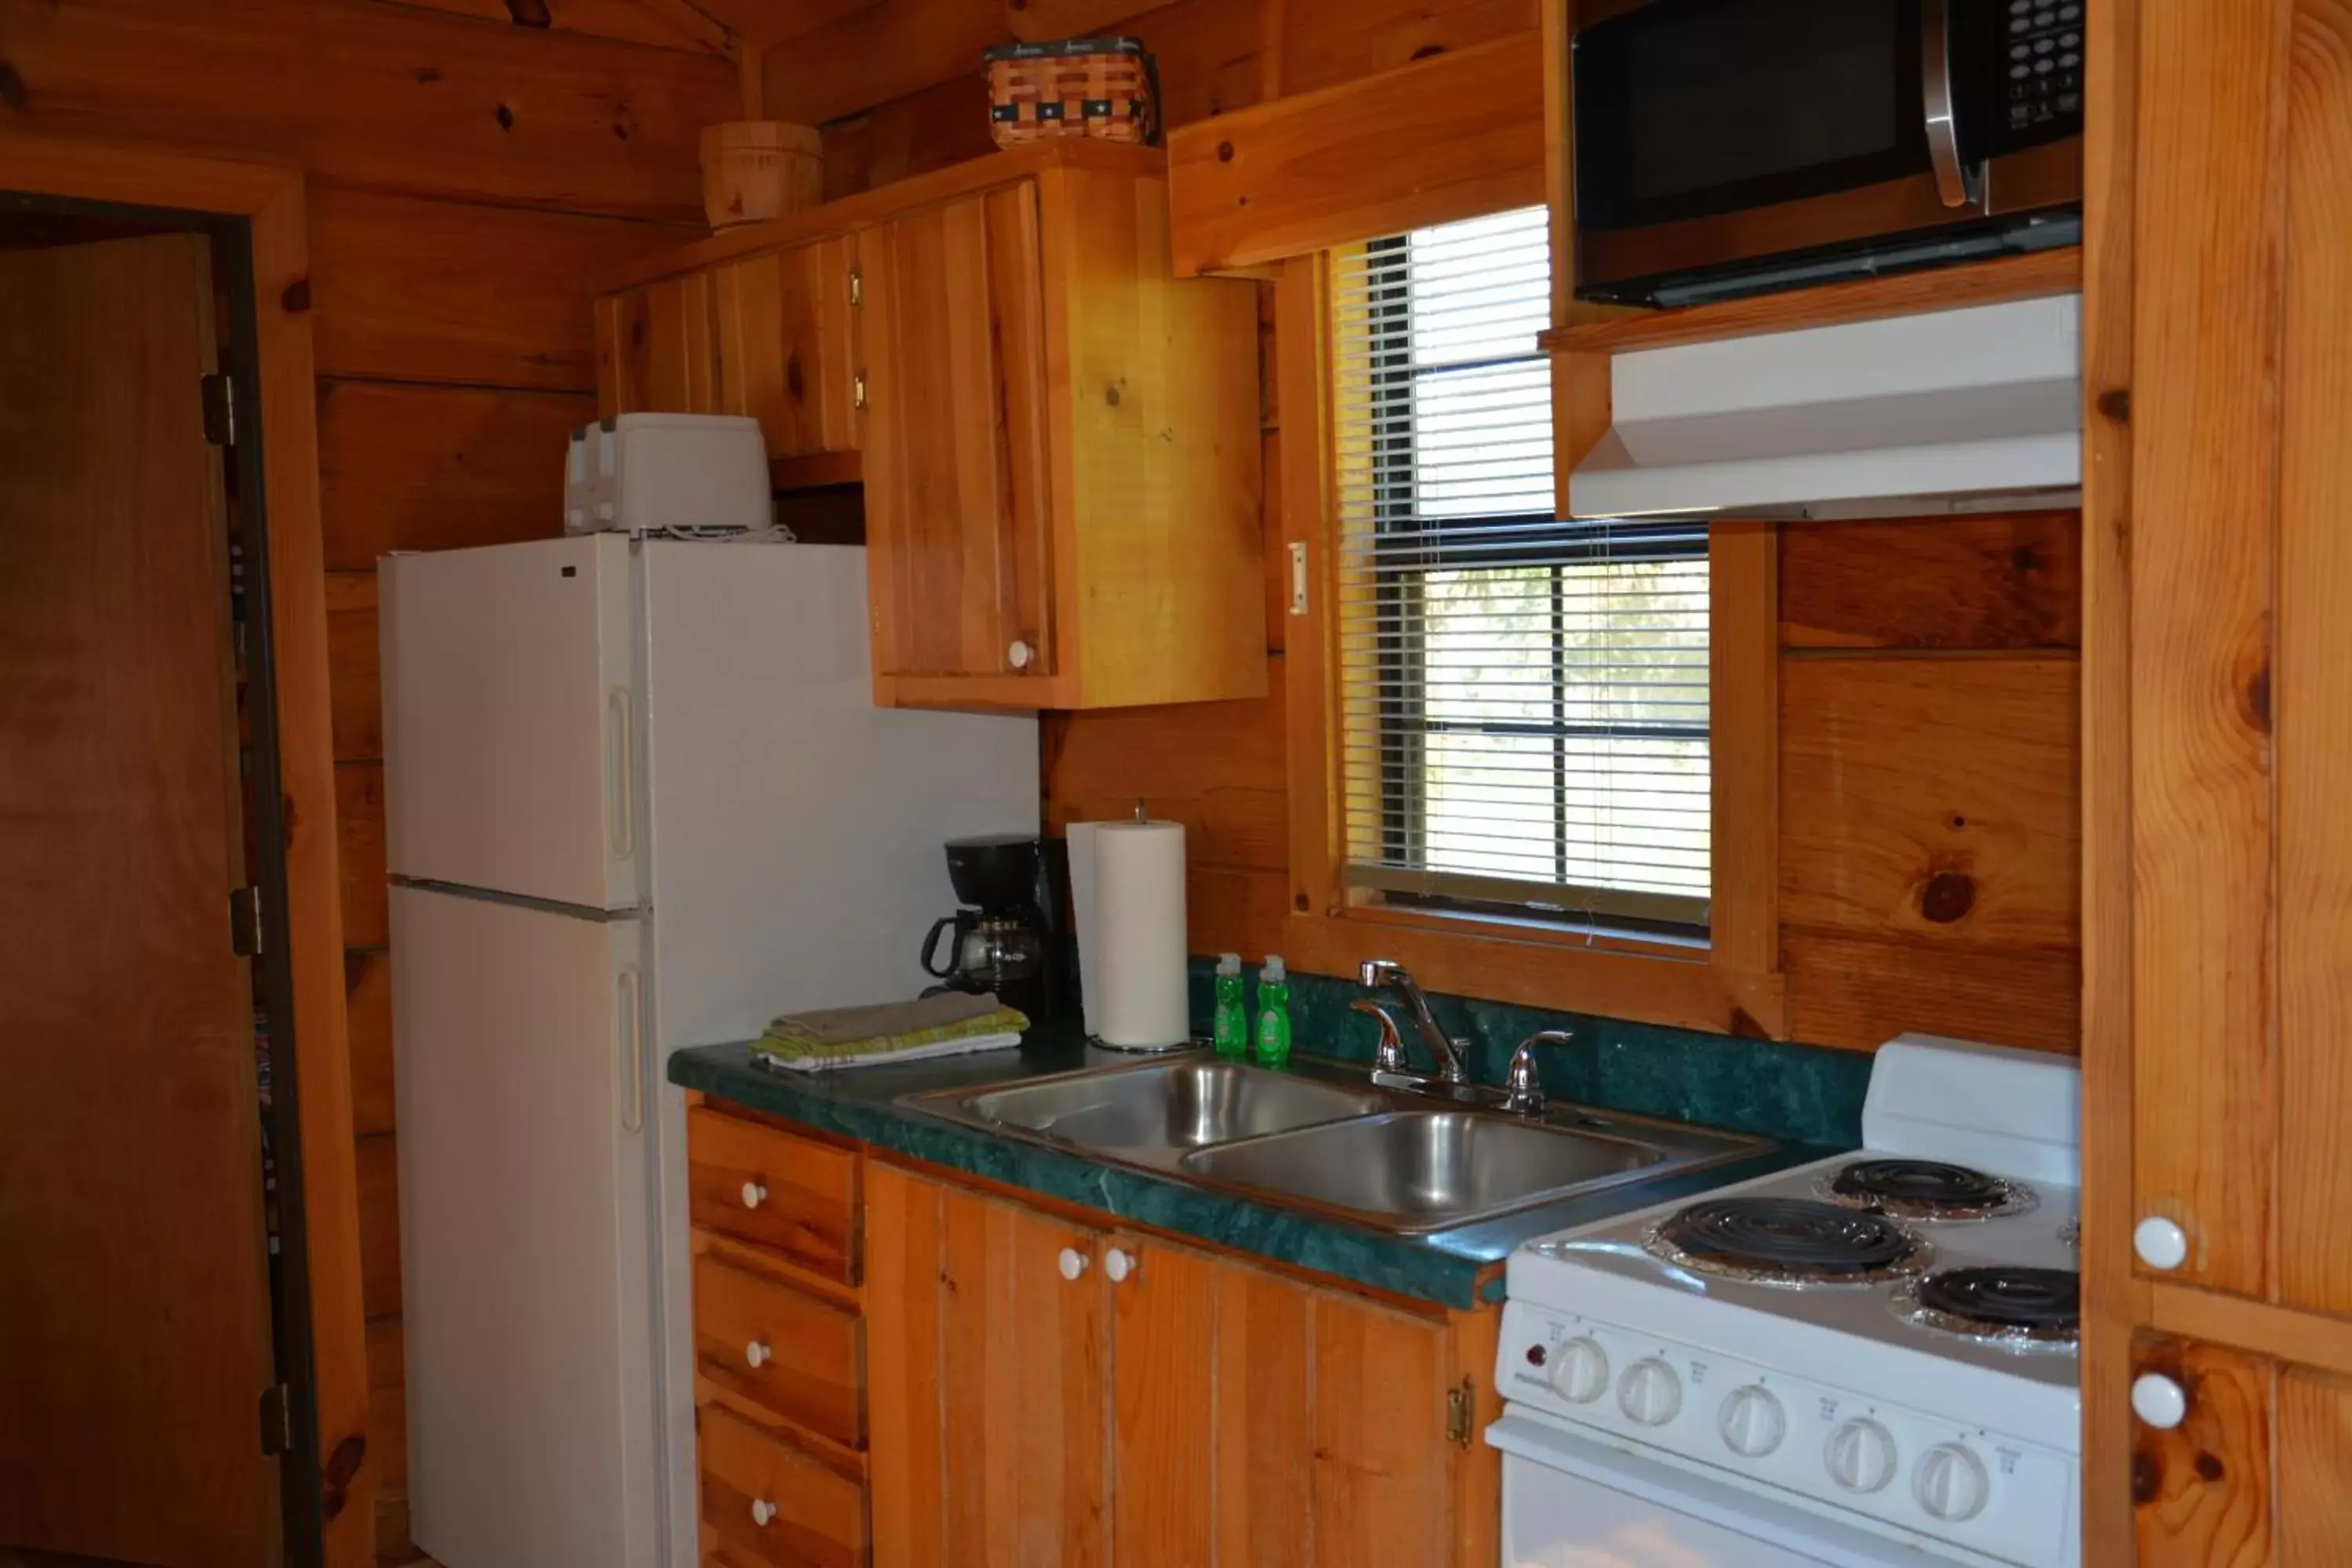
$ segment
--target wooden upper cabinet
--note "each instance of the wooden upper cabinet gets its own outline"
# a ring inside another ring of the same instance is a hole
[[[1079,141],[1003,153],[719,237],[614,278],[598,305],[603,411],[716,409],[760,417],[780,486],[863,480],[877,700],[887,704],[1012,710],[1100,708],[1264,696],[1267,687],[1256,283],[1172,276],[1163,153]]]
[[[860,237],[871,447],[866,495],[877,675],[881,681],[984,679],[1004,690],[1038,686],[1033,705],[1049,705],[1041,687],[1058,672],[1053,610],[1045,311],[1036,186],[1025,183],[931,205],[867,230]]]

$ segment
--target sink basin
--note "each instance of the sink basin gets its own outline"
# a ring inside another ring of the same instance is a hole
[[[1126,1152],[1178,1152],[1369,1115],[1388,1109],[1382,1095],[1222,1061],[1196,1059],[1112,1072],[1083,1074],[966,1095],[958,1107],[969,1116],[1006,1127],[1025,1130],[1099,1151]]]
[[[1581,1193],[1647,1173],[1669,1160],[1667,1149],[1635,1139],[1525,1122],[1469,1111],[1395,1111],[1191,1153],[1181,1162],[1187,1171],[1227,1185],[1301,1200],[1397,1230],[1443,1229],[1573,1192]]]

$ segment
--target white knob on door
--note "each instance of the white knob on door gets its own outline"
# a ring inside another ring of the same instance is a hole
[[[1066,1247],[1061,1250],[1058,1259],[1059,1271],[1064,1279],[1074,1281],[1079,1279],[1086,1270],[1088,1261],[1085,1255],[1075,1248]]]
[[[747,1209],[758,1209],[768,1196],[768,1189],[759,1183],[747,1181],[741,1188],[741,1201]]]
[[[1123,1283],[1135,1270],[1137,1261],[1133,1256],[1117,1248],[1112,1248],[1105,1256],[1105,1268],[1107,1276],[1113,1284]]]
[[[772,1358],[772,1350],[767,1343],[754,1340],[746,1346],[745,1358],[749,1365],[755,1370],[760,1369]]]
[[[2130,1395],[2133,1411],[2139,1420],[2150,1427],[2168,1430],[2180,1426],[2187,1413],[2187,1395],[2180,1384],[2168,1376],[2152,1373],[2140,1375],[2132,1384]]]
[[[2172,1219],[2154,1215],[2140,1221],[2133,1232],[2134,1249],[2140,1260],[2150,1268],[2168,1271],[2179,1268],[2188,1258],[2188,1240],[2182,1227]]]
[[[1010,644],[1007,652],[1007,660],[1015,670],[1025,669],[1034,659],[1034,650],[1026,640],[1017,639]]]
[[[755,1500],[751,1506],[751,1515],[756,1526],[763,1528],[777,1517],[779,1510],[776,1505],[764,1500]]]

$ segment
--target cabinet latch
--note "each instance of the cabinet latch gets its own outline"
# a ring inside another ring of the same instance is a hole
[[[1475,1400],[1474,1384],[1466,1375],[1447,1395],[1446,1439],[1457,1447],[1466,1449],[1470,1446]]]
[[[260,891],[257,887],[247,886],[233,889],[229,897],[232,951],[236,957],[255,957],[261,953],[263,927]]]
[[[854,406],[858,409],[865,409],[868,404],[867,379],[862,373],[854,376],[853,386],[853,397]]]
[[[206,374],[200,378],[201,417],[205,437],[208,444],[224,448],[233,447],[236,443],[234,386],[230,376],[221,374]]]
[[[259,1402],[260,1440],[263,1456],[274,1458],[290,1451],[292,1444],[290,1403],[287,1385],[279,1384],[263,1389]]]

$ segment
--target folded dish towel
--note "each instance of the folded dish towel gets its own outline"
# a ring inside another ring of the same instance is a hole
[[[886,1061],[904,1061],[1017,1045],[1030,1020],[990,995],[947,993],[914,1001],[816,1011],[781,1016],[772,1022],[752,1050],[768,1066],[801,1070]]]

